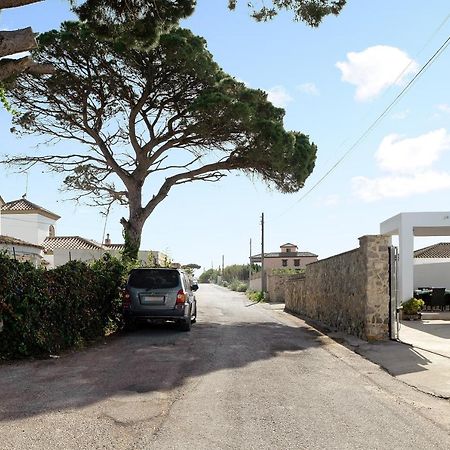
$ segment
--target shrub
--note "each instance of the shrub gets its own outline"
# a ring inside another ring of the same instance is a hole
[[[409,315],[413,315],[418,313],[424,306],[424,301],[421,299],[412,298],[402,303],[402,308],[404,313]]]
[[[247,284],[235,279],[236,280],[233,280],[229,283],[228,288],[234,291],[241,292],[246,292],[247,290]]]
[[[3,329],[0,333],[0,358],[7,359],[29,356],[43,356],[82,345],[86,342],[101,336],[117,327],[121,319],[121,306],[119,298],[119,289],[128,268],[119,260],[108,255],[90,266],[83,262],[73,261],[49,271],[34,267],[30,264],[16,261],[0,253],[0,317],[3,321]]]
[[[262,292],[260,291],[247,291],[247,295],[249,299],[255,302],[265,301],[264,300],[264,296]]]

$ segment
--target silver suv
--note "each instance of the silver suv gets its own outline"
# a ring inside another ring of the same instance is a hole
[[[131,328],[139,321],[172,321],[178,323],[181,330],[188,332],[191,328],[191,323],[195,323],[197,314],[197,306],[194,292],[198,289],[198,285],[191,282],[186,273],[181,270],[164,268],[140,268],[131,270],[126,286],[122,293],[123,314],[126,328]]]

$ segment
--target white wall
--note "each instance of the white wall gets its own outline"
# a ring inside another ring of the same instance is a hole
[[[0,251],[6,251],[12,259],[16,254],[16,258],[21,261],[29,261],[35,265],[35,266],[39,266],[42,258],[41,251],[39,248],[26,246],[6,244],[0,244]]]
[[[438,263],[423,263],[414,265],[414,289],[417,289],[419,287],[443,287],[450,288],[450,262]]]
[[[53,261],[54,267],[62,265],[72,260],[77,260],[86,262],[95,260],[101,258],[106,252],[102,250],[92,249],[81,249],[77,250],[73,249],[72,250],[64,249],[55,249],[53,252]]]
[[[55,226],[55,220],[35,213],[29,214],[1,214],[1,234],[23,240],[23,241],[39,245],[41,245],[49,233],[49,229],[50,225]]]
[[[262,279],[260,278],[256,278],[251,280],[250,279],[249,286],[250,290],[257,291],[261,291],[261,283]]]

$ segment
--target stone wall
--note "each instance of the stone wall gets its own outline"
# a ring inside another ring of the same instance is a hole
[[[360,239],[360,248],[309,264],[306,268],[305,274],[289,276],[284,275],[280,276],[272,275],[272,287],[269,293],[270,299],[284,299],[287,311],[297,313],[318,321],[331,328],[351,334],[367,340],[383,340],[389,338],[389,258],[388,254],[389,236],[365,236]],[[273,280],[277,276],[277,281]]]

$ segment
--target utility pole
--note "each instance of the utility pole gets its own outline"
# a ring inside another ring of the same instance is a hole
[[[224,275],[224,255],[222,255],[222,279]]]
[[[252,240],[250,237],[249,248],[249,252],[250,250],[249,257],[249,285],[250,287],[250,283],[252,275],[252,263],[251,259],[252,255]]]
[[[264,263],[264,213],[262,213],[261,216],[261,268],[262,272],[261,281],[261,291],[264,296],[266,289],[265,264]]]

